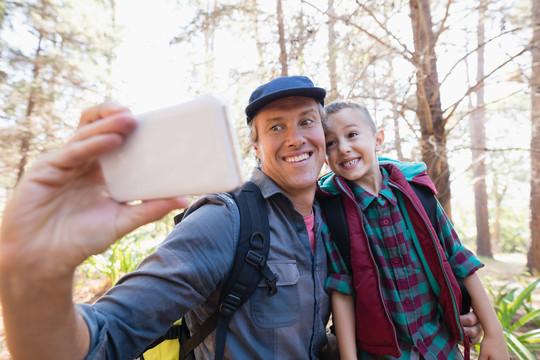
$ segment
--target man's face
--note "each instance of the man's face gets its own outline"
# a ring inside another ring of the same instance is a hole
[[[324,133],[320,116],[318,103],[314,99],[303,97],[286,97],[275,101],[262,108],[254,119],[258,137],[257,143],[253,144],[257,156],[260,160],[263,172],[268,176],[288,195],[297,196],[307,190],[314,190],[316,182],[325,159],[325,142]]]

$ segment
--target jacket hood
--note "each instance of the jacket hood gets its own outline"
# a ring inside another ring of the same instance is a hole
[[[383,157],[379,157],[379,164],[385,166],[385,168],[390,169],[386,164],[392,165],[398,168],[405,178],[406,182],[411,182],[428,187],[432,190],[434,194],[437,194],[437,191],[434,185],[427,172],[427,167],[425,163],[421,162],[403,162]]]
[[[398,169],[403,175],[406,181],[416,183],[428,187],[436,194],[436,189],[428,175],[426,170],[428,170],[424,162],[403,162],[384,157],[378,157],[379,164],[384,166],[392,174],[394,169]],[[340,193],[340,192],[335,183],[336,179],[336,175],[332,172],[324,175],[318,180],[318,195],[335,195]]]

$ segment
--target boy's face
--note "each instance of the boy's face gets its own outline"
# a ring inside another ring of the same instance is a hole
[[[257,142],[253,145],[256,155],[260,159],[262,171],[268,176],[289,196],[295,196],[306,190],[314,191],[317,179],[325,159],[325,144],[324,133],[320,116],[318,103],[314,99],[303,97],[286,97],[272,102],[259,111],[254,120],[258,136]]]
[[[382,144],[384,140],[384,134],[381,130],[374,133],[370,126],[364,121],[362,113],[356,109],[350,108],[346,108],[328,116],[328,127],[325,132],[326,142],[326,154],[327,163],[335,174],[355,183],[360,186],[366,181],[377,178],[379,171],[378,161],[376,152],[382,149]]]

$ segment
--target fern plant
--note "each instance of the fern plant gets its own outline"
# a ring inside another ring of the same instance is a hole
[[[492,297],[494,302],[494,308],[501,323],[503,328],[509,350],[519,359],[530,360],[536,360],[535,351],[540,350],[540,330],[537,325],[540,320],[540,308],[536,308],[533,303],[531,297],[533,292],[538,286],[540,279],[537,279],[528,285],[524,285],[514,282],[508,283],[496,289],[488,283],[486,288]],[[522,327],[532,322],[536,324],[535,328],[528,331]]]
[[[90,266],[93,270],[97,271],[108,278],[112,287],[123,275],[135,270],[142,260],[153,251],[153,248],[148,248],[143,246],[144,242],[137,238],[128,236],[121,239],[115,243],[104,253],[92,256],[85,261],[85,264]]]

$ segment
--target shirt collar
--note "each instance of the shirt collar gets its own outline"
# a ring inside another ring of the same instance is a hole
[[[363,211],[370,206],[372,202],[376,200],[380,205],[384,205],[388,200],[393,206],[397,206],[397,199],[390,186],[389,187],[389,182],[390,176],[386,169],[380,168],[383,180],[381,190],[378,197],[372,194],[353,183],[349,181],[349,186],[350,186],[361,209]]]
[[[272,196],[279,193],[285,196],[282,192],[272,180],[258,167],[254,168],[251,176],[251,180],[259,187],[264,198],[267,199]]]

